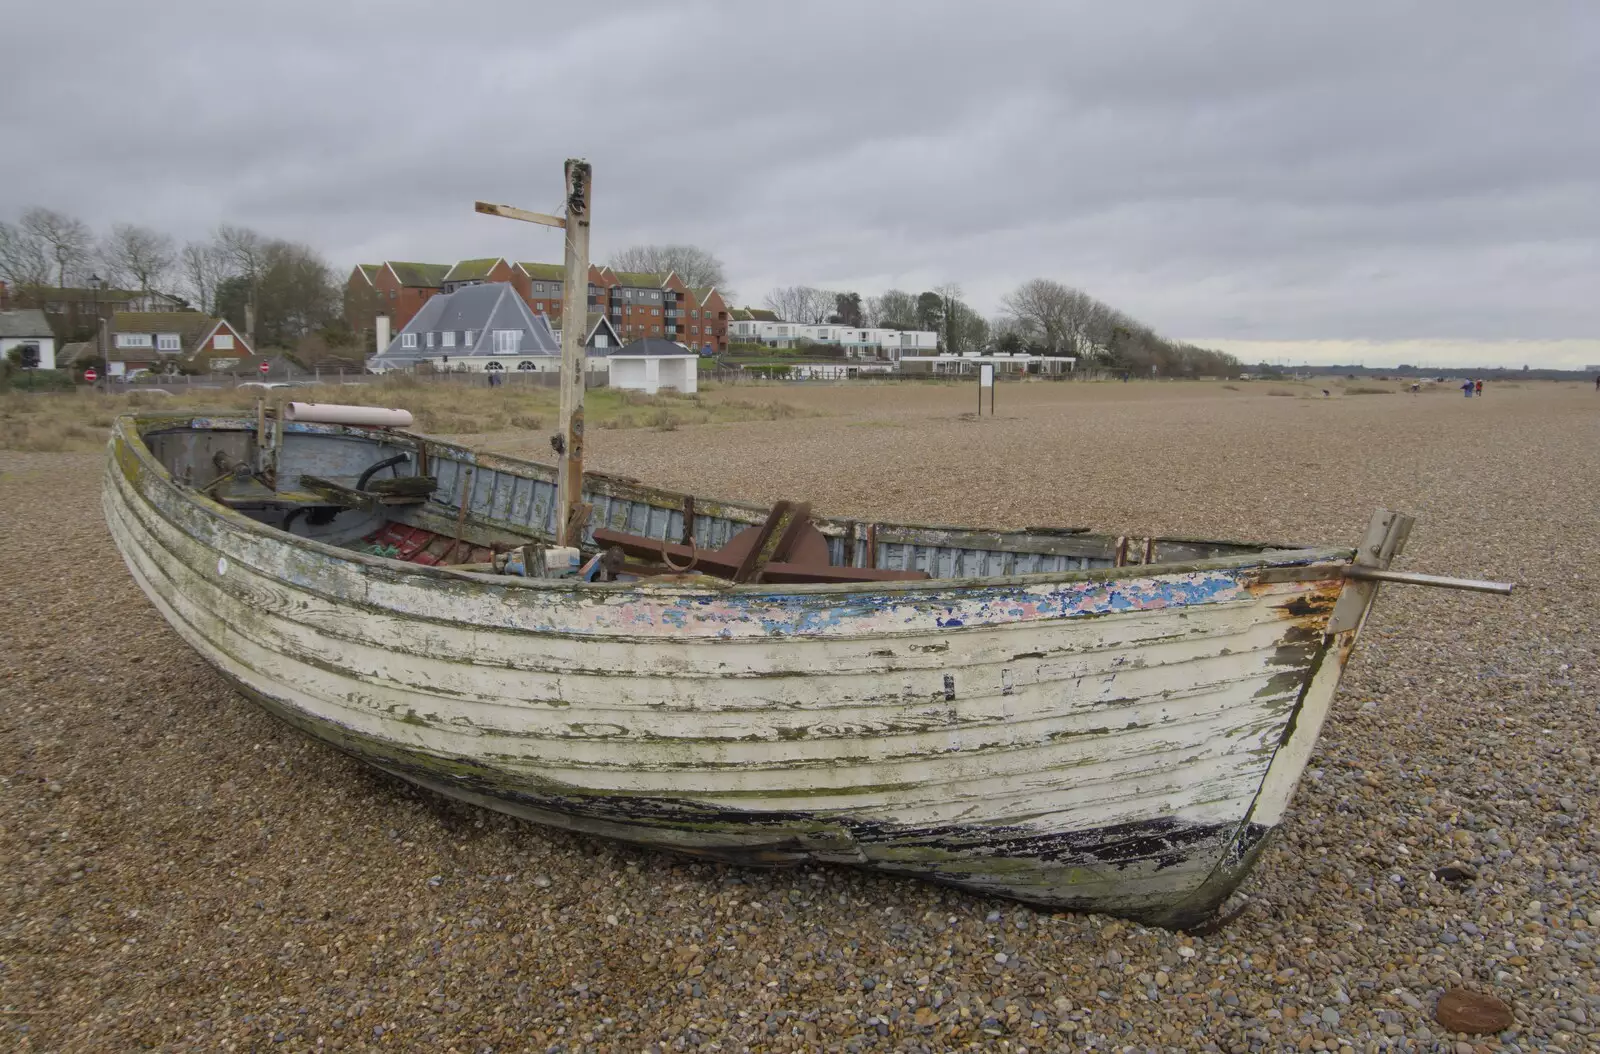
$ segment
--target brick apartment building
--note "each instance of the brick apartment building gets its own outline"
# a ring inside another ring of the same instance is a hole
[[[387,312],[391,319],[391,332],[400,332],[431,295],[486,282],[508,282],[535,313],[547,314],[554,326],[559,326],[563,302],[564,268],[561,264],[508,261],[501,257],[458,261],[455,265],[388,262],[356,266],[347,281],[345,304],[347,322],[357,334],[371,329],[374,315]],[[715,288],[691,288],[675,275],[616,272],[607,267],[590,266],[588,281],[588,311],[604,314],[625,342],[648,337],[663,337],[699,350],[726,352],[729,308]]]
[[[387,261],[379,264],[364,264],[356,266],[347,280],[345,300],[346,319],[353,332],[360,333],[371,329],[376,314],[388,314],[392,321],[392,332],[397,332],[417,313],[428,298],[440,291],[445,277],[452,270],[449,265],[409,262]]]

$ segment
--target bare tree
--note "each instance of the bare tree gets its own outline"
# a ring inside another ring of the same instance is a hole
[[[235,272],[253,281],[258,281],[267,264],[268,240],[252,229],[221,224],[217,229],[215,243],[230,261]]]
[[[230,275],[230,262],[226,254],[218,244],[209,242],[187,242],[180,253],[183,281],[186,289],[201,311],[209,314],[214,312],[216,292],[220,283]]]
[[[245,280],[249,295],[245,310],[247,337],[252,346],[256,346],[261,278],[268,265],[268,240],[250,228],[222,225],[217,228],[216,243],[230,263],[234,272]]]
[[[874,317],[874,325],[880,327],[904,329],[912,329],[916,327],[917,306],[917,297],[899,289],[888,289],[881,296],[870,299],[870,312]]]
[[[35,207],[27,210],[21,216],[20,227],[29,236],[37,241],[54,265],[58,286],[66,287],[68,274],[76,278],[87,266],[94,244],[93,237],[88,227],[77,218],[49,209]]]
[[[612,255],[607,265],[619,271],[665,274],[674,273],[690,288],[716,287],[730,303],[732,292],[726,288],[725,266],[712,252],[696,246],[674,244],[656,245],[647,244],[630,247]]]
[[[862,300],[861,323],[866,328],[879,328],[881,323],[881,306],[879,297],[867,297]]]
[[[1104,306],[1086,294],[1050,279],[1034,279],[1024,283],[1002,300],[1002,305],[1019,330],[1027,334],[1031,343],[1041,346],[1053,354],[1076,352],[1087,337],[1087,330],[1099,311],[1107,310]]]
[[[42,241],[21,226],[0,221],[0,278],[18,289],[48,285],[51,271],[51,259]]]
[[[764,297],[766,306],[784,320],[805,325],[822,324],[833,313],[837,304],[836,295],[827,291],[807,286],[776,287]]]
[[[174,242],[170,236],[147,228],[129,224],[115,224],[100,248],[101,261],[109,273],[135,283],[141,292],[167,284],[176,262]]]

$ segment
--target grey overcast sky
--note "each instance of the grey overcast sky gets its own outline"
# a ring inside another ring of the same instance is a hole
[[[718,253],[739,296],[754,303],[773,285],[805,284],[870,293],[959,281],[973,305],[993,313],[1007,289],[1038,275],[1075,285],[1172,335],[1279,359],[1460,359],[1576,365],[1600,358],[1600,5],[1586,0],[1384,2],[893,2],[473,3],[60,0],[7,6],[0,219],[35,203],[76,214],[99,229],[121,219],[195,239],[225,221],[317,246],[342,272],[359,260],[559,259],[557,233],[472,214],[476,197],[551,211],[559,202],[562,158],[585,155],[595,166],[595,258],[638,241],[688,241]]]

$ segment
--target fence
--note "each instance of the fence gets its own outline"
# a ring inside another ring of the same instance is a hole
[[[976,372],[965,375],[891,372],[883,373],[863,373],[850,377],[785,376],[760,367],[745,369],[714,368],[701,370],[700,378],[722,385],[777,384],[808,386],[848,384],[854,385],[882,383],[903,384],[976,384],[978,376]],[[997,382],[1021,381],[1056,383],[1100,379],[1097,371],[1080,371],[1079,375],[1042,375],[1011,373],[997,373]]]
[[[307,369],[288,367],[283,370],[249,373],[151,375],[132,381],[113,379],[111,390],[129,392],[162,388],[175,393],[186,390],[229,389],[245,385],[257,386],[263,383],[294,386],[331,385],[360,385],[383,382],[386,375],[374,374],[353,368]],[[500,384],[511,387],[532,387],[555,388],[559,386],[559,374],[553,372],[505,371],[500,373],[478,372],[399,373],[414,382],[469,388],[490,388],[490,377],[498,378]],[[607,374],[603,371],[588,371],[586,387],[592,389],[608,387]]]

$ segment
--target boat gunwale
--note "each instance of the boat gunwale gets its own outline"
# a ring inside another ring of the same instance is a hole
[[[542,590],[575,591],[598,596],[645,592],[652,596],[787,596],[944,593],[1059,584],[1109,582],[1209,572],[1348,564],[1355,554],[1349,547],[1276,547],[1249,542],[1161,538],[1152,541],[1237,547],[1260,547],[1260,551],[1193,561],[1051,571],[988,577],[933,578],[917,580],[847,583],[737,584],[699,575],[694,582],[578,582],[497,575],[381,557],[277,530],[176,481],[145,442],[144,426],[189,422],[186,430],[199,431],[196,422],[254,433],[256,424],[234,411],[213,415],[195,411],[125,412],[116,416],[108,445],[124,444],[140,462],[141,471],[153,471],[186,501],[215,518],[276,543],[391,572],[397,570],[484,585]],[[413,432],[297,422],[295,430],[373,440],[389,435],[461,455],[465,463],[521,472],[531,466],[553,471],[540,463],[494,454],[480,454],[464,446]],[[1000,534],[1025,534],[1052,528],[1011,529],[881,522],[877,526],[891,530],[976,532]],[[590,471],[587,477],[629,489],[668,494],[631,478]],[[767,510],[753,503],[694,497],[698,500],[763,516]]]

